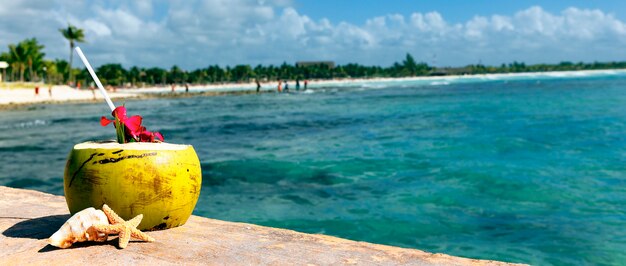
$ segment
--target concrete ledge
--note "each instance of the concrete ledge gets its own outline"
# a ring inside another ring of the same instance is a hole
[[[434,254],[417,250],[353,241],[330,236],[307,234],[286,230],[241,223],[228,222],[192,216],[184,226],[162,231],[148,232],[158,241],[153,243],[131,242],[126,249],[118,250],[116,235],[103,243],[79,243],[68,249],[58,249],[47,244],[47,238],[70,217],[63,197],[34,191],[4,187],[0,186],[0,261],[0,265],[45,264],[49,265],[66,264],[114,264],[118,265],[137,264],[199,264],[222,265],[330,265],[345,264],[374,265],[509,265],[502,262],[461,258],[442,254]]]

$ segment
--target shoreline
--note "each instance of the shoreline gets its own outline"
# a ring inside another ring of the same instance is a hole
[[[474,80],[504,80],[529,77],[542,78],[577,78],[598,75],[609,75],[626,74],[626,69],[607,69],[603,70],[588,70],[566,71],[508,73],[464,75],[435,76],[368,78],[354,78],[310,80],[308,88],[312,89],[333,86],[341,87],[383,83],[406,82],[431,82],[424,85],[446,85],[452,82]],[[46,84],[38,83],[31,83],[32,87],[28,88],[7,88],[5,84],[0,83],[0,110],[18,109],[38,104],[56,104],[75,103],[98,102],[104,99],[97,89],[93,91],[86,89],[78,90],[65,85],[53,85],[51,95]],[[181,98],[202,96],[238,95],[256,93],[256,85],[253,81],[249,83],[197,84],[189,84],[189,91],[185,92],[184,86],[177,85],[173,93],[170,86],[155,86],[139,88],[121,88],[114,92],[109,92],[109,96],[113,99],[137,100],[159,98]],[[260,93],[276,92],[277,82],[262,82]],[[295,90],[295,81],[289,80],[291,90]],[[39,94],[35,95],[34,86],[40,86]],[[301,91],[305,85],[301,81]]]
[[[189,93],[181,92],[172,93],[170,92],[142,93],[118,93],[118,95],[112,96],[110,92],[109,95],[112,100],[129,100],[131,101],[147,99],[176,98],[188,98],[200,96],[213,96],[232,95],[255,94],[257,91],[241,90],[243,91],[236,90],[238,91],[213,91],[187,92]],[[90,103],[101,103],[105,101],[101,95],[95,98],[91,97],[75,98],[68,99],[48,98],[43,97],[39,98],[35,101],[5,102],[1,101],[2,97],[0,99],[0,111],[7,110],[13,110],[26,109],[36,105],[55,104],[67,104]],[[265,91],[261,91],[258,93],[271,93],[274,91],[267,90]],[[3,94],[3,89],[0,89],[0,97]],[[16,90],[33,90],[31,89],[13,89]]]
[[[102,101],[103,97],[99,92],[88,90],[80,90],[72,88],[66,85],[47,85],[40,83],[32,83],[30,88],[10,88],[0,87],[0,110],[18,108],[22,106],[28,106],[36,104],[50,104],[74,102],[83,102]],[[112,99],[129,98],[136,98],[140,96],[136,94],[114,92],[108,94]],[[35,87],[39,87],[38,93],[36,93]]]

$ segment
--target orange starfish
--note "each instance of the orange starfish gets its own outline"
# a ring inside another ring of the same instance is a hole
[[[140,214],[129,221],[125,221],[120,217],[108,206],[105,203],[102,208],[110,223],[110,225],[93,225],[92,227],[97,231],[101,233],[110,234],[119,234],[119,247],[122,249],[126,247],[129,242],[131,237],[145,241],[152,242],[156,240],[148,235],[142,232],[136,228],[140,223],[144,215]]]

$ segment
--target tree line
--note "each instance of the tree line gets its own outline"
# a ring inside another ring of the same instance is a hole
[[[354,63],[332,66],[323,63],[302,65],[284,63],[280,65],[240,65],[221,67],[217,64],[189,71],[182,69],[175,65],[168,69],[156,67],[146,68],[134,66],[126,69],[119,63],[110,63],[99,66],[95,71],[103,84],[115,86],[145,86],[189,83],[194,84],[248,82],[256,80],[264,81],[306,79],[361,78],[426,76],[524,72],[535,72],[626,68],[626,62],[604,62],[584,63],[562,62],[558,64],[538,64],[528,65],[518,62],[496,66],[477,64],[454,68],[450,67],[438,68],[416,60],[408,52],[402,62],[396,62],[389,67],[373,66],[366,66]],[[0,61],[7,61],[10,67],[5,70],[5,81],[17,81],[44,82],[54,84],[74,84],[78,82],[89,84],[91,80],[86,68],[72,68],[73,50],[76,42],[84,42],[84,34],[81,30],[69,24],[67,28],[59,29],[65,39],[69,40],[70,48],[69,61],[61,59],[45,60],[44,46],[38,42],[36,38],[29,38],[18,43],[8,45],[8,51],[0,53]]]
[[[399,77],[428,75],[433,69],[425,63],[417,63],[411,55],[407,54],[405,60],[400,63],[396,62],[391,67],[365,66],[353,63],[336,66],[330,66],[324,63],[301,66],[285,63],[278,65],[257,65],[253,67],[249,65],[239,65],[222,67],[216,64],[190,71],[186,71],[175,65],[168,69],[156,67],[144,68],[134,66],[128,69],[117,63],[110,63],[99,66],[94,70],[104,85],[120,86],[128,84],[132,86],[141,85],[159,85],[189,83],[194,84],[217,83],[250,82],[258,79],[262,81],[306,79],[358,78],[377,77]],[[72,32],[71,26],[63,34],[70,42],[70,62],[62,59],[48,60],[44,59],[43,45],[38,42],[36,38],[27,39],[16,44],[9,45],[9,51],[0,54],[0,61],[5,61],[9,63],[5,80],[14,81],[42,81],[55,84],[66,84],[78,81],[84,84],[91,79],[86,68],[72,68],[72,56],[75,41],[83,41],[82,37],[78,38],[68,38],[66,32]]]

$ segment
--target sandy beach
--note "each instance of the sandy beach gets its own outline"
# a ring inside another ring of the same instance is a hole
[[[620,69],[610,70],[592,70],[570,71],[511,73],[453,76],[444,76],[409,77],[399,78],[372,78],[317,80],[309,80],[308,88],[313,89],[334,86],[339,87],[370,84],[415,81],[433,85],[446,84],[453,81],[476,79],[486,80],[529,77],[546,78],[573,78],[591,75],[614,74],[626,74],[626,70]],[[24,85],[24,88],[9,88],[8,83],[0,83],[0,109],[8,109],[26,105],[44,103],[59,103],[93,101],[100,101],[104,99],[97,89],[93,91],[86,89],[79,90],[63,85],[53,85],[50,93],[47,85],[34,83]],[[161,86],[138,88],[123,88],[107,92],[112,99],[176,97],[210,96],[228,94],[243,94],[256,92],[256,83],[245,83],[205,84],[190,84],[188,94],[184,86],[178,85],[173,89],[169,86]],[[261,86],[261,92],[276,92],[277,82],[263,82]],[[295,80],[288,81],[290,90],[295,90]],[[304,89],[304,82],[300,81],[300,89]],[[39,93],[35,94],[35,86],[39,86]]]
[[[75,89],[65,85],[55,85],[51,87],[41,84],[32,84],[32,87],[28,88],[12,88],[0,87],[0,106],[6,107],[9,106],[18,106],[27,104],[44,103],[59,103],[77,101],[98,101],[103,99],[102,95],[97,91]],[[111,98],[130,98],[137,97],[137,94],[125,92],[110,92],[109,94]],[[38,94],[36,95],[34,87],[38,86],[39,88]]]

